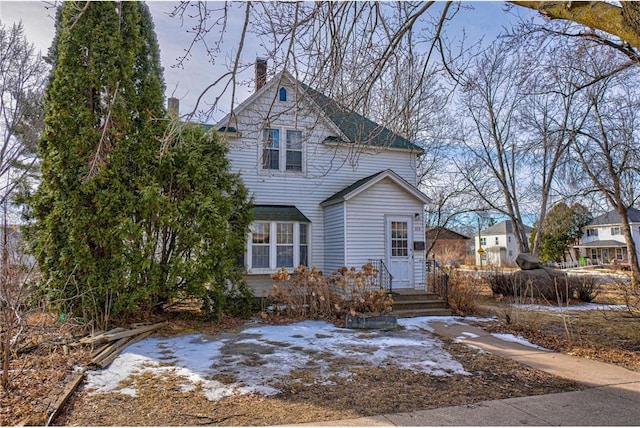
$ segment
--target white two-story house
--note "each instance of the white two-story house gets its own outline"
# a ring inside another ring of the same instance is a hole
[[[297,80],[285,70],[266,82],[266,62],[258,61],[256,71],[256,91],[215,126],[228,145],[232,171],[238,173],[254,198],[255,221],[247,238],[244,262],[247,274],[246,278],[258,295],[271,289],[270,275],[284,266],[290,270],[299,265],[315,266],[326,275],[344,266],[358,268],[373,260],[384,264],[393,277],[392,288],[424,288],[424,243],[423,208],[428,199],[417,187],[417,161],[423,150],[411,142],[355,112],[343,108],[332,99]]]
[[[476,259],[476,264],[485,266],[515,266],[515,261],[519,251],[512,225],[511,220],[505,220],[488,228],[475,237]],[[524,229],[527,235],[528,240],[532,231],[531,227],[524,225]],[[477,250],[481,247],[483,251],[480,254]]]
[[[580,257],[589,260],[594,264],[625,263],[629,262],[629,250],[622,232],[622,224],[620,216],[616,211],[611,211],[595,218],[583,228],[583,234],[580,240],[580,245],[574,246],[578,251]],[[629,208],[627,212],[629,224],[636,253],[640,259],[640,210],[635,208]]]

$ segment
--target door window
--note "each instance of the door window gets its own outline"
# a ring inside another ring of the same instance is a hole
[[[404,221],[391,221],[391,253],[392,257],[408,257],[408,222]]]

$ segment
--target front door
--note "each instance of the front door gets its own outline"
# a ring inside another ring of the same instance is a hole
[[[393,288],[409,288],[413,287],[414,277],[413,279],[412,228],[412,224],[411,217],[387,217],[386,228],[386,236],[387,241],[386,245],[387,263],[388,268],[393,278]]]

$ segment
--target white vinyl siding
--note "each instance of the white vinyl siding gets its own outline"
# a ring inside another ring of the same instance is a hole
[[[311,105],[305,102],[300,103],[302,110],[295,108],[298,94],[296,87],[286,85],[274,86],[272,92],[259,96],[238,113],[236,127],[240,136],[226,141],[229,146],[228,156],[232,172],[241,174],[244,183],[254,197],[254,205],[294,205],[311,221],[309,240],[309,266],[314,265],[324,272],[330,273],[330,266],[344,265],[345,248],[338,249],[338,241],[333,239],[338,230],[325,230],[325,217],[332,209],[320,207],[321,202],[360,179],[388,169],[392,170],[412,185],[416,185],[416,171],[417,155],[406,150],[380,149],[365,149],[361,146],[354,148],[350,142],[339,145],[323,142],[327,137],[340,135]],[[298,130],[302,132],[303,149],[302,158],[302,171],[286,171],[286,153],[280,157],[279,170],[266,170],[262,168],[263,132],[264,128],[279,129],[280,144],[286,143],[286,130]],[[278,101],[278,90],[283,86],[287,92],[287,101]],[[379,211],[388,202],[383,199],[372,202]],[[335,220],[332,227],[339,227],[339,223]],[[371,241],[383,240],[370,236]],[[330,237],[330,242],[325,243],[325,236]],[[269,111],[269,121],[264,118]],[[414,199],[412,204],[420,204]],[[423,212],[421,207],[415,212]]]
[[[338,203],[324,208],[325,244],[325,268],[328,273],[336,270],[345,265],[345,254],[344,249],[345,245],[344,214],[344,203]]]
[[[386,262],[387,255],[385,246],[387,241],[385,222],[387,216],[408,216],[413,219],[415,213],[421,214],[423,207],[421,202],[410,196],[389,179],[385,179],[346,202],[346,238],[349,245],[346,262],[347,266],[355,266],[359,268],[371,259],[380,259]],[[413,251],[413,242],[408,242],[409,248],[414,257],[414,285],[418,287],[424,284],[421,280],[424,269],[422,262],[425,256],[421,252]],[[419,235],[413,233],[413,240],[422,240]],[[408,227],[414,227],[413,223]]]

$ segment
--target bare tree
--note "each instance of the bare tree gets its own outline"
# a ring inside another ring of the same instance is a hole
[[[545,225],[546,214],[549,206],[562,198],[562,184],[557,180],[563,176],[565,166],[569,160],[569,148],[577,133],[584,125],[589,108],[580,91],[592,78],[582,67],[589,58],[589,50],[574,51],[572,46],[560,40],[554,40],[544,48],[527,43],[519,48],[527,55],[537,55],[539,61],[526,86],[526,101],[520,110],[519,119],[520,130],[525,139],[523,146],[529,155],[532,169],[536,177],[534,182],[539,198],[537,225],[532,245],[532,253],[537,254],[540,244],[542,231]]]
[[[573,152],[581,168],[577,171],[576,184],[586,187],[585,192],[594,191],[603,197],[606,201],[620,216],[622,225],[621,230],[626,242],[632,274],[632,284],[635,288],[640,281],[640,269],[638,263],[638,256],[629,224],[627,210],[640,200],[640,113],[640,97],[635,89],[639,83],[635,73],[624,73],[604,80],[590,88],[587,98],[591,108],[585,126],[577,134],[572,146]]]
[[[20,247],[21,243],[20,232],[16,224],[9,224],[8,215],[12,204],[15,191],[19,186],[28,185],[28,180],[34,172],[36,143],[42,127],[42,94],[46,73],[46,63],[27,41],[21,23],[10,28],[0,25],[0,103],[2,138],[0,145],[0,208],[1,212],[0,229],[0,351],[2,362],[2,372],[0,383],[5,390],[10,387],[10,362],[25,326],[22,316],[24,302],[28,292],[27,281],[30,272],[26,265],[24,253]]]
[[[5,200],[12,197],[16,188],[21,185],[32,175],[36,161],[35,153],[37,139],[42,129],[42,98],[47,69],[46,63],[25,38],[21,22],[9,28],[0,25],[0,102],[2,138],[0,142],[0,204],[4,204]]]
[[[469,118],[471,131],[467,134],[463,143],[466,153],[457,163],[460,174],[486,206],[495,211],[501,212],[508,216],[513,225],[515,238],[520,252],[529,252],[529,245],[523,222],[522,206],[527,196],[527,189],[531,178],[526,172],[527,157],[520,144],[518,122],[518,112],[524,99],[523,87],[528,76],[522,72],[529,66],[526,60],[514,53],[508,54],[506,46],[498,43],[493,45],[476,61],[475,65],[464,80],[462,99],[462,104]]]

